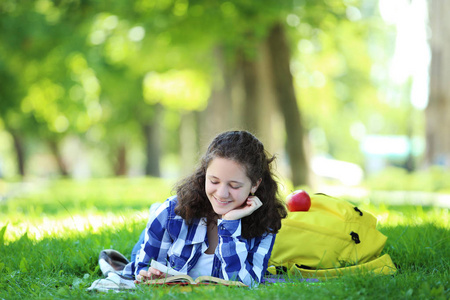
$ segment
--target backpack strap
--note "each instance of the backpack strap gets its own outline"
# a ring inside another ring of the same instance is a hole
[[[352,266],[339,268],[320,269],[304,268],[303,266],[293,265],[287,272],[287,274],[292,275],[300,276],[303,278],[316,278],[322,280],[337,278],[346,275],[364,275],[368,274],[379,275],[393,275],[398,271],[389,254],[385,254],[380,257],[378,257],[368,262]],[[277,274],[277,269],[272,266],[267,269],[272,274]],[[278,269],[280,275],[282,269]]]

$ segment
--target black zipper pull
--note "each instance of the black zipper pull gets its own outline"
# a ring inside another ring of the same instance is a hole
[[[356,233],[352,231],[350,234],[352,236],[352,240],[356,243],[354,244],[359,244],[361,242],[359,238],[359,235]]]
[[[363,216],[363,212],[357,207],[354,207],[354,210],[357,212],[359,212],[360,216]]]

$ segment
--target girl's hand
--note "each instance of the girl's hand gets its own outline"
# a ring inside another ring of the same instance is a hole
[[[262,206],[262,203],[260,199],[256,196],[251,196],[247,198],[246,202],[240,207],[230,211],[222,216],[223,221],[224,220],[238,220],[250,215],[255,211]]]
[[[146,282],[144,281],[156,279],[165,278],[169,276],[167,273],[162,272],[159,270],[152,267],[151,267],[147,270],[149,271],[143,270],[141,270],[136,278],[136,280]]]

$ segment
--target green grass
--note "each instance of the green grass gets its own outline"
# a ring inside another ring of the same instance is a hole
[[[73,181],[57,181],[39,190],[0,202],[0,299],[181,299],[215,299],[219,295],[225,299],[418,299],[450,299],[449,277],[450,263],[449,209],[431,207],[397,206],[366,204],[362,207],[372,212],[379,218],[379,230],[389,237],[383,253],[388,253],[399,267],[399,272],[394,276],[347,276],[321,283],[298,283],[265,285],[252,289],[227,288],[220,286],[212,288],[195,288],[190,291],[180,287],[158,288],[141,287],[135,291],[116,293],[87,292],[86,288],[96,279],[101,277],[97,262],[98,254],[102,249],[113,248],[128,256],[146,222],[148,208],[151,203],[164,201],[171,193],[172,184],[156,179],[110,179],[79,182]]]
[[[450,172],[445,167],[433,166],[425,170],[420,170],[410,173],[403,168],[390,167],[383,170],[376,174],[370,175],[368,179],[366,179],[364,184],[372,189],[378,190],[405,191],[437,192],[446,193],[450,193]]]

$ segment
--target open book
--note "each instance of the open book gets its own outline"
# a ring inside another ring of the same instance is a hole
[[[200,276],[194,280],[193,278],[188,275],[178,275],[174,276],[170,276],[165,278],[149,280],[138,282],[138,284],[153,285],[174,285],[172,284],[187,285],[191,284],[194,285],[196,284],[201,285],[214,285],[237,286],[246,287],[248,286],[239,281],[234,281],[226,280],[219,278],[211,276]]]
[[[195,285],[195,284],[202,285],[202,284],[209,285],[214,285],[237,286],[246,287],[248,286],[239,281],[235,281],[227,280],[211,276],[201,276],[194,279],[190,276],[176,271],[152,259],[151,267],[155,268],[170,275],[169,277],[163,278],[150,280],[136,281],[137,284],[154,285],[173,285],[171,284],[188,285],[190,284]]]

